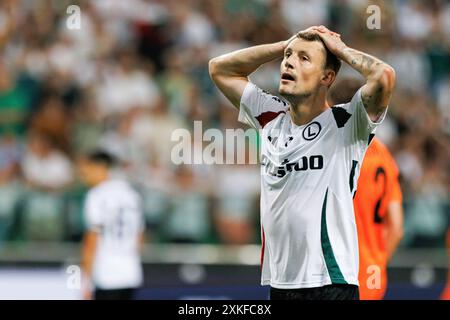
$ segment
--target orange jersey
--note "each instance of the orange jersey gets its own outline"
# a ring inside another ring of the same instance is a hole
[[[387,254],[385,246],[384,233],[384,222],[388,206],[393,201],[402,202],[402,195],[398,179],[398,168],[392,156],[387,148],[378,139],[373,139],[366,153],[362,166],[358,181],[357,190],[354,200],[354,204],[358,234],[359,248],[359,259],[360,263],[359,272],[360,297],[362,300],[383,299],[387,285]],[[376,277],[377,273],[381,276],[377,282]]]
[[[440,299],[443,300],[450,300],[450,229],[448,229],[446,238],[447,240],[447,252],[449,260],[448,272],[447,279],[447,284],[442,293]]]

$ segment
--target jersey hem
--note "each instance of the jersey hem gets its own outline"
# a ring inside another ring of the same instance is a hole
[[[134,281],[118,282],[111,284],[101,283],[104,281],[97,281],[99,282],[94,281],[93,284],[95,288],[103,290],[116,290],[130,288],[138,288],[142,286],[143,284],[143,280],[141,279],[137,281]]]
[[[261,283],[262,287],[268,285],[274,288],[279,289],[295,289],[310,288],[321,287],[334,284],[330,281],[311,282],[301,283],[292,283],[294,284],[278,283],[272,282],[269,280],[265,280],[261,281]],[[358,281],[346,281],[346,284],[359,286],[359,285]]]

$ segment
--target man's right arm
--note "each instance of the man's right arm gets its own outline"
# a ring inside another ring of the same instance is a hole
[[[262,65],[266,63],[279,58],[283,56],[285,49],[289,43],[296,36],[292,36],[289,40],[268,44],[260,45],[243,49],[219,56],[210,60],[209,65],[209,72],[213,81],[219,89],[229,100],[239,110],[241,97],[248,82],[248,76],[256,70]]]

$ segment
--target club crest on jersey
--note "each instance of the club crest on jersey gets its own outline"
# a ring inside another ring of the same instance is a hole
[[[321,127],[320,123],[319,123],[315,121],[315,122],[310,123],[307,127],[305,127],[302,133],[303,138],[308,141],[314,140],[319,134],[321,131]]]
[[[318,170],[323,168],[324,164],[323,156],[319,155],[305,156],[301,157],[298,162],[291,162],[287,159],[284,159],[281,164],[281,166],[276,166],[273,162],[272,163],[266,155],[262,155],[261,161],[261,165],[265,167],[265,173],[269,175],[277,177],[282,178],[287,174],[294,171]]]

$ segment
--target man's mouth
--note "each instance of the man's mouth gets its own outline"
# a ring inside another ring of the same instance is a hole
[[[282,82],[283,80],[286,81],[295,81],[295,80],[294,76],[288,73],[282,73],[281,78]]]

